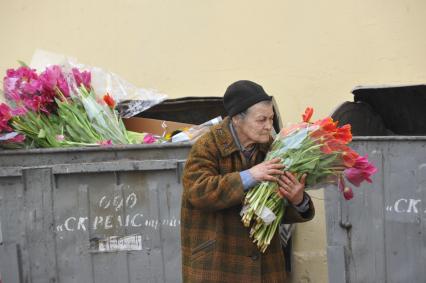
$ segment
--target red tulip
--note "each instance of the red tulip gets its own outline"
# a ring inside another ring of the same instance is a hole
[[[309,123],[310,120],[313,114],[313,108],[309,107],[307,107],[304,114],[302,114],[303,123],[304,122]]]
[[[327,117],[327,118],[320,120],[314,123],[317,125],[319,125],[322,130],[327,132],[332,133],[336,132],[337,128],[337,122],[334,121],[331,117]]]
[[[353,193],[352,189],[345,184],[344,177],[341,175],[339,175],[337,182],[338,182],[338,186],[340,193],[341,191],[343,195],[346,200],[349,200],[353,198]]]
[[[327,154],[331,154],[337,152],[343,152],[348,150],[348,147],[336,139],[328,139],[330,140],[326,140],[321,148],[320,147],[321,151]]]
[[[342,153],[342,157],[343,161],[345,167],[349,168],[353,167],[356,162],[356,160],[359,156],[358,153],[348,147],[347,146],[347,150],[346,150]]]
[[[351,126],[350,124],[348,124],[336,129],[334,136],[335,138],[339,140],[345,144],[349,143],[352,139]]]
[[[354,195],[353,196],[353,192],[351,188],[349,187],[345,187],[343,190],[343,195],[346,200],[348,200],[352,199]]]
[[[106,104],[111,108],[114,108],[115,106],[115,102],[113,98],[107,93],[108,94],[104,95],[103,99]]]

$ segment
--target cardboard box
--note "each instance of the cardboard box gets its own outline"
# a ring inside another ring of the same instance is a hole
[[[153,119],[137,117],[132,117],[130,118],[123,118],[124,124],[127,130],[136,132],[145,133],[150,133],[156,135],[162,136],[168,134],[166,133],[171,133],[177,130],[183,130],[183,129],[192,127],[195,125],[189,124],[170,121]]]

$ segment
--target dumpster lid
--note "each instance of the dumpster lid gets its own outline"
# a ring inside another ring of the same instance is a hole
[[[164,100],[163,102],[152,107],[135,116],[138,117],[171,121],[198,125],[219,116],[225,117],[227,115],[223,105],[223,97],[185,97],[181,98]],[[273,126],[276,133],[278,133],[282,127],[281,117],[275,100],[273,97],[273,109],[275,114],[274,117]]]
[[[401,85],[393,86],[387,85],[365,86],[357,86],[352,91],[354,98],[354,102],[348,102],[341,105],[333,114],[337,120],[351,124],[355,128],[359,135],[426,135],[426,85],[421,84],[415,85]]]

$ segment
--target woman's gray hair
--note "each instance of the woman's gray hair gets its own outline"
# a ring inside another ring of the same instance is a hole
[[[242,120],[247,116],[249,108],[245,110],[239,113],[238,113],[232,117],[236,117]],[[259,102],[259,104],[271,105],[272,104],[272,100],[267,100]]]

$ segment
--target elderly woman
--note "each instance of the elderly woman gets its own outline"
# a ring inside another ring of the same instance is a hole
[[[298,181],[290,172],[282,173],[283,166],[278,159],[263,161],[272,141],[271,134],[274,113],[271,99],[260,85],[250,81],[237,81],[228,87],[224,96],[224,106],[229,116],[213,128],[193,145],[184,169],[181,217],[181,229],[183,278],[184,282],[251,282],[285,282],[285,261],[277,232],[266,252],[262,254],[249,237],[249,229],[242,225],[240,213],[245,193],[261,181],[278,181],[280,196],[287,199],[292,205],[287,208],[283,223],[306,222],[314,217],[314,208],[309,196],[304,191],[305,175]]]

